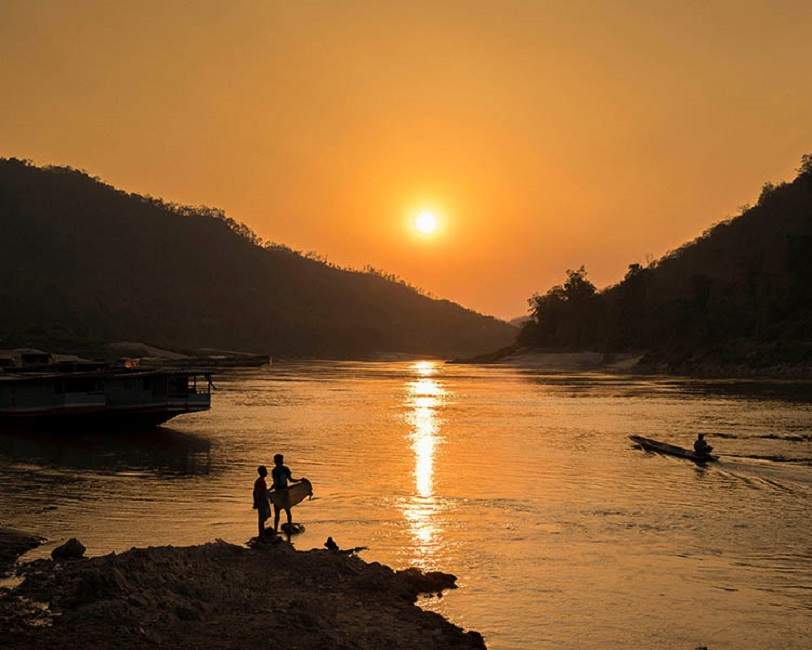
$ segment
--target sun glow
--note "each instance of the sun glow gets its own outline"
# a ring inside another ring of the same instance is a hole
[[[437,231],[438,225],[438,220],[435,214],[429,211],[421,211],[414,220],[414,226],[418,233],[425,235],[432,235]]]

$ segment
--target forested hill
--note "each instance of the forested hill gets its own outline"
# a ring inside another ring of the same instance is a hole
[[[812,154],[803,157],[797,178],[792,183],[765,184],[756,206],[743,208],[741,215],[713,226],[700,237],[647,266],[631,264],[622,282],[598,292],[588,279],[584,268],[567,272],[566,282],[530,299],[532,319],[524,325],[518,341],[523,345],[549,349],[622,351],[627,350],[650,350],[655,358],[666,360],[674,369],[690,370],[692,361],[756,366],[812,365]]]
[[[342,270],[277,245],[263,244],[250,230],[216,210],[173,205],[149,197],[125,193],[73,169],[53,167],[40,168],[14,158],[0,161],[0,342],[59,340],[136,340],[163,347],[190,349],[208,347],[285,355],[333,358],[363,357],[383,353],[450,355],[477,353],[507,344],[517,331],[504,322],[472,312],[446,300],[431,299],[407,285],[375,272]]]

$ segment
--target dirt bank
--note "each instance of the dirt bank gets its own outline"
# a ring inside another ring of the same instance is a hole
[[[812,379],[812,347],[771,345],[751,345],[739,342],[731,342],[726,345],[710,349],[681,349],[649,352],[640,361],[635,370],[646,373],[677,375],[708,378],[734,378],[802,380]]]
[[[724,346],[711,349],[677,349],[643,352],[597,352],[589,351],[567,352],[532,349],[514,345],[491,353],[469,358],[453,360],[449,363],[474,364],[502,364],[548,372],[580,372],[584,371],[682,376],[701,378],[722,378],[812,380],[812,347],[805,348],[799,345],[757,345],[739,342],[732,342]]]
[[[570,372],[593,371],[620,372],[633,370],[642,357],[641,353],[611,353],[584,351],[572,352],[544,351],[516,346],[511,346],[495,352],[470,358],[454,360],[450,363],[473,364],[502,364],[553,372]]]
[[[59,563],[43,559],[23,567],[24,582],[0,598],[0,622],[5,630],[4,648],[156,648],[188,649],[261,647],[361,649],[384,648],[485,648],[481,635],[464,631],[434,613],[423,611],[414,604],[420,593],[438,593],[455,586],[456,577],[441,572],[423,573],[415,569],[396,572],[385,566],[331,551],[297,551],[284,542],[247,548],[219,541],[199,546],[133,549],[125,553]]]

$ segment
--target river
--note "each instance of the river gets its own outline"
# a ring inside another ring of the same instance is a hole
[[[282,452],[294,475],[311,479],[316,497],[293,510],[307,531],[293,540],[298,548],[320,547],[329,534],[342,546],[368,546],[361,556],[400,568],[413,565],[457,574],[460,589],[420,602],[466,628],[481,631],[492,649],[656,647],[661,648],[809,648],[812,614],[812,384],[694,380],[598,374],[553,374],[500,366],[464,366],[422,361],[389,363],[301,362],[219,376],[211,412],[180,417],[159,430],[137,434],[3,434],[0,438],[0,521],[51,539],[26,557],[45,557],[56,543],[77,535],[94,555],[148,545],[201,543],[216,538],[241,543],[256,533],[250,493],[259,463],[271,465],[273,453]],[[635,450],[626,436],[636,434],[689,446],[697,431],[705,431],[723,460],[709,467]]]

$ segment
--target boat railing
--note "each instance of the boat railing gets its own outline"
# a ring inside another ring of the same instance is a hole
[[[107,397],[104,391],[100,391],[84,392],[67,392],[61,394],[61,402],[66,406],[105,406],[107,403]]]

